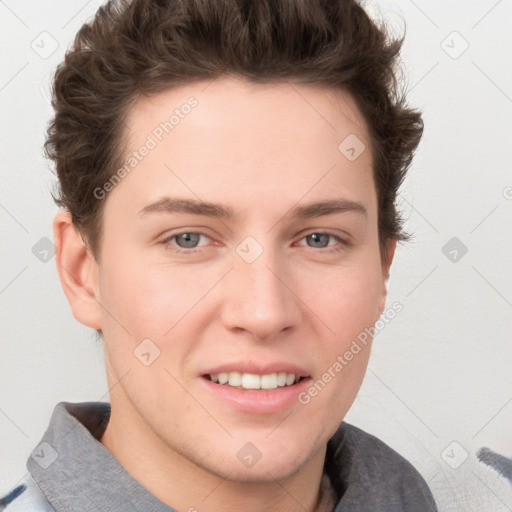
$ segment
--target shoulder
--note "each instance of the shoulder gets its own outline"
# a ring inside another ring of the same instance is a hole
[[[23,479],[5,496],[0,497],[0,511],[13,512],[55,512],[54,508],[49,503],[40,489],[28,472]]]
[[[427,483],[413,465],[388,445],[374,436],[352,425],[343,423],[330,441],[328,449],[334,465],[330,468],[337,473],[339,484],[343,486],[346,505],[359,503],[359,510],[367,510],[362,504],[368,504],[368,510],[378,511],[383,510],[400,510],[430,512],[437,511],[435,502]]]

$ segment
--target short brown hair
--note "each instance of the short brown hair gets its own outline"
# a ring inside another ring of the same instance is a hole
[[[396,64],[403,38],[392,39],[384,28],[379,28],[355,0],[125,0],[111,0],[100,8],[91,22],[83,25],[55,74],[52,104],[56,113],[49,127],[45,149],[47,156],[55,162],[60,192],[54,197],[58,205],[69,210],[75,225],[85,237],[96,255],[101,242],[102,201],[92,192],[107,182],[123,162],[123,127],[127,112],[139,96],[155,94],[191,82],[218,78],[228,74],[243,77],[256,83],[292,82],[322,85],[351,93],[365,119],[371,136],[374,176],[378,198],[378,224],[381,253],[388,239],[407,239],[395,204],[398,189],[404,178],[422,134],[423,125],[420,113],[407,107],[397,85]]]

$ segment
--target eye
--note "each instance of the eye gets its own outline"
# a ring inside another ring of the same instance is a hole
[[[190,252],[194,249],[197,248],[201,237],[208,239],[210,238],[206,234],[198,232],[184,232],[175,234],[174,234],[164,239],[161,243],[165,245],[170,245],[179,249],[184,249],[184,251],[177,251],[180,252]],[[174,241],[176,243],[171,243]]]
[[[311,241],[313,245],[311,246],[318,248],[323,248],[328,246],[329,244],[329,240],[332,236],[326,233],[314,233],[309,235],[305,237],[308,242]]]
[[[320,249],[325,249],[331,247],[332,249],[325,252],[333,252],[340,251],[349,245],[349,242],[338,235],[330,232],[314,232],[309,234],[302,238],[302,240],[306,240],[308,247]],[[338,246],[328,243],[333,240],[339,244]]]

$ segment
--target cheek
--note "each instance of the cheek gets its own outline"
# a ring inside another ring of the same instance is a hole
[[[382,280],[379,267],[375,265],[371,267],[359,268],[346,268],[330,273],[329,277],[324,279],[325,285],[317,289],[316,293],[311,296],[319,316],[335,334],[336,342],[344,344],[350,341],[366,328],[372,326],[378,318],[378,310],[382,293]]]
[[[377,263],[358,267],[354,266],[341,272],[338,279],[333,279],[329,286],[320,310],[325,312],[326,322],[336,334],[323,339],[330,340],[325,347],[324,371],[322,380],[332,382],[329,386],[330,391],[323,397],[333,405],[333,414],[347,410],[357,393],[365,373],[370,353],[372,339],[369,330],[378,318],[378,310],[382,293],[381,266]]]
[[[140,329],[137,327],[143,325],[150,330],[153,316],[158,315],[159,311],[154,311],[154,301],[150,292],[149,279],[140,279],[136,269],[131,268],[124,273],[122,266],[105,272],[105,277],[101,280],[102,302],[106,311],[104,317],[105,325],[117,324],[137,339]]]
[[[128,330],[133,336],[154,337],[160,338],[180,320],[198,301],[207,291],[210,279],[203,279],[196,274],[164,266],[154,268],[135,261],[131,262],[125,261],[105,269],[104,275],[101,280],[102,302],[106,310],[111,311],[115,320]],[[113,318],[106,316],[107,323],[112,322]]]
[[[316,312],[321,320],[322,335],[316,338],[316,346],[310,348],[317,358],[318,373],[303,397],[311,416],[317,415],[324,418],[324,425],[337,425],[347,412],[355,399],[365,374],[370,354],[372,340],[369,329],[377,320],[382,283],[378,266],[361,269],[348,268],[341,271],[311,297],[312,303],[311,309]]]
[[[123,387],[130,390],[130,394],[143,400],[145,396],[151,396],[153,400],[159,401],[162,397],[151,394],[151,389],[161,389],[163,385],[168,387],[168,392],[173,393],[173,380],[163,369],[171,369],[173,374],[181,368],[189,353],[196,348],[196,340],[191,338],[190,320],[193,307],[206,291],[203,286],[191,286],[190,276],[169,267],[154,267],[125,259],[124,261],[105,266],[99,283],[102,291],[103,320],[102,329],[109,360],[114,374],[120,377],[129,372]],[[149,366],[144,366],[138,358],[141,352],[149,352],[151,358],[159,354]]]

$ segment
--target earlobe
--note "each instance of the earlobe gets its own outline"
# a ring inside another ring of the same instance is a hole
[[[378,316],[380,317],[384,311],[386,303],[387,293],[387,283],[389,276],[390,269],[396,249],[397,241],[396,239],[391,239],[386,242],[386,251],[382,259],[382,286],[381,299],[379,305],[379,312]]]
[[[101,329],[101,314],[98,278],[98,267],[94,257],[83,241],[81,236],[72,221],[70,213],[66,211],[61,211],[56,214],[53,225],[57,268],[62,287],[70,305],[74,316],[80,323],[95,329]]]

